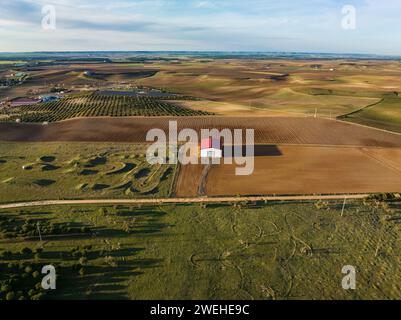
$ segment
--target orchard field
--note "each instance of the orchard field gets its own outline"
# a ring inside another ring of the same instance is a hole
[[[17,121],[24,122],[55,122],[73,118],[92,117],[109,117],[152,116],[183,116],[206,115],[210,113],[203,111],[198,111],[175,105],[174,103],[168,102],[168,98],[142,97],[133,97],[121,95],[102,95],[96,92],[90,92],[68,96],[57,101],[36,104],[11,108],[6,108],[0,109],[0,120],[4,121],[13,122]],[[179,99],[176,96],[170,98]]]

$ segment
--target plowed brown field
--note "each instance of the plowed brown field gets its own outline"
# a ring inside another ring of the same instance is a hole
[[[168,131],[169,120],[177,120],[179,129],[190,128],[197,130],[216,128],[220,130],[224,128],[233,129],[255,129],[255,143],[262,144],[307,144],[388,147],[401,147],[401,135],[394,134],[338,121],[324,119],[306,118],[280,117],[188,117],[172,118],[166,117],[154,118],[129,117],[131,118],[87,118],[75,119],[46,125],[32,124],[0,124],[0,141],[68,141],[109,142],[144,142],[149,129],[158,128]]]
[[[206,183],[206,193],[210,196],[236,195],[305,194],[367,193],[392,192],[401,192],[401,148],[390,152],[386,149],[368,148],[331,147],[279,146],[278,148],[281,152],[281,156],[270,156],[255,157],[255,169],[252,176],[235,176],[235,165],[213,165],[208,175]],[[185,176],[181,180],[186,181]]]
[[[180,197],[194,197],[198,196],[198,192],[202,177],[203,165],[186,165],[180,167],[180,172],[177,181],[176,185],[175,196]]]

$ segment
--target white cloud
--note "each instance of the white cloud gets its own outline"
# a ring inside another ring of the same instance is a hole
[[[195,5],[196,8],[215,8],[216,6],[215,4],[209,1],[199,1],[201,2],[197,2]]]

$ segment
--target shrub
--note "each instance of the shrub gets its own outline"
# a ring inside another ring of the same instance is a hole
[[[14,269],[18,267],[18,265],[14,263],[10,263],[7,265],[8,269]]]
[[[22,271],[23,270],[25,269],[26,265],[26,263],[22,262],[20,262],[18,266],[18,269]]]
[[[30,248],[26,247],[22,249],[21,249],[20,253],[24,255],[28,255],[32,254],[32,250]]]
[[[31,300],[43,300],[44,296],[44,295],[43,293],[39,293],[31,297]]]
[[[85,257],[81,257],[79,260],[79,262],[81,265],[85,265],[88,261],[89,260]]]
[[[12,292],[8,292],[6,296],[6,300],[11,301],[9,300],[14,300],[15,298],[15,293],[11,291]]]
[[[31,266],[29,266],[25,267],[25,271],[24,269],[25,272],[30,274],[30,272],[31,274],[33,270]]]
[[[86,271],[85,268],[81,268],[79,271],[79,273],[81,276],[85,275]]]
[[[3,284],[0,289],[2,293],[3,292],[8,292],[12,289],[10,285],[4,284]]]
[[[12,256],[12,255],[11,251],[3,251],[0,253],[0,257],[3,258],[8,258]]]

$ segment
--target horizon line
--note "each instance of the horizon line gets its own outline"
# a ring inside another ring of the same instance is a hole
[[[299,55],[322,55],[345,56],[361,56],[380,57],[397,58],[401,58],[401,54],[397,55],[391,54],[367,53],[355,53],[357,52],[349,53],[330,52],[306,51],[271,51],[261,50],[263,51],[255,50],[72,50],[54,51],[45,50],[43,51],[0,51],[0,55],[9,54],[51,54],[74,53],[107,53],[111,54],[126,53],[197,53],[201,54],[214,53],[246,54],[279,54],[290,55],[288,54]]]

